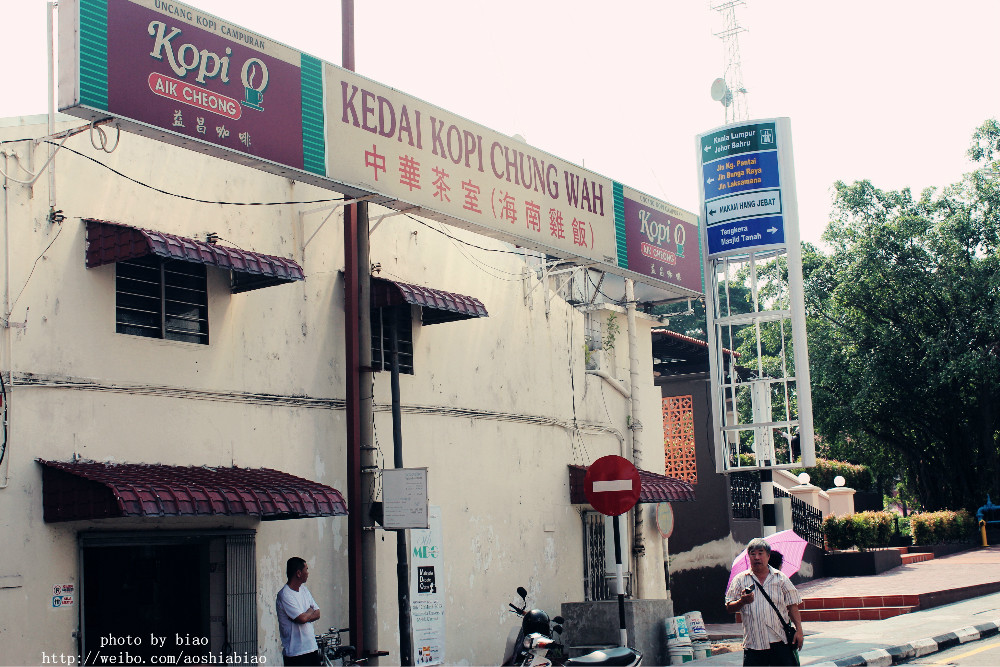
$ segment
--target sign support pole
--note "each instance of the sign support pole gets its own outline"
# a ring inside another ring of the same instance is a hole
[[[618,606],[619,624],[620,646],[627,647],[627,635],[624,598],[624,582],[621,545],[621,531],[620,527],[621,519],[621,515],[619,514],[614,516],[613,526],[614,530],[615,553],[616,567],[616,578],[618,590]]]
[[[398,617],[400,636],[400,664],[405,667],[413,665],[412,634],[407,543],[407,530],[401,529],[396,532]],[[393,436],[394,468],[403,469],[402,431],[401,424],[401,402],[399,378],[399,352],[397,323],[395,313],[390,313],[391,372],[391,389]]]
[[[588,500],[595,509],[606,516],[613,516],[613,533],[616,567],[616,576],[619,618],[620,646],[627,647],[627,635],[625,609],[625,586],[623,572],[621,537],[621,516],[636,506],[641,494],[641,480],[638,470],[634,464],[620,456],[609,455],[600,458],[588,467],[584,482],[584,490]]]

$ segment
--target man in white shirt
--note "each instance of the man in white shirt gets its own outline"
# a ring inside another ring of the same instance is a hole
[[[726,610],[732,613],[740,612],[744,631],[744,666],[767,665],[799,665],[798,657],[795,652],[803,646],[803,633],[800,609],[802,598],[786,575],[768,564],[772,547],[762,538],[755,538],[748,543],[747,550],[751,568],[734,576],[726,594]],[[794,625],[795,633],[790,644],[786,639],[784,627]]]
[[[319,666],[321,661],[312,623],[320,619],[320,610],[305,584],[309,575],[307,562],[298,557],[291,557],[286,563],[287,584],[277,593],[276,606],[285,665],[302,665]]]

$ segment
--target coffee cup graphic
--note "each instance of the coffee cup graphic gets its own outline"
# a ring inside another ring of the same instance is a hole
[[[244,98],[242,102],[243,106],[259,111],[263,111],[263,94],[269,82],[269,73],[264,62],[257,58],[250,58],[244,63],[241,73],[241,79],[244,86]],[[256,83],[259,75],[260,82]]]

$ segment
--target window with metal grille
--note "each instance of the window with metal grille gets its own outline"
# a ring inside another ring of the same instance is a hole
[[[377,371],[391,371],[391,333],[390,326],[394,323],[396,327],[399,356],[399,372],[405,374],[414,374],[413,335],[411,306],[407,305],[400,306],[389,306],[371,309],[372,353],[372,368]]]
[[[204,344],[209,344],[208,323],[207,273],[205,265],[164,259],[152,255],[116,263],[116,332],[125,334]]]

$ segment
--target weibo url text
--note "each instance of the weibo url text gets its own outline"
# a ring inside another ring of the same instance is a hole
[[[124,651],[110,652],[97,650],[89,652],[83,662],[77,654],[51,653],[42,653],[40,665],[140,665],[144,664],[165,665],[263,665],[267,662],[266,656],[251,654],[198,653],[186,654],[182,652],[177,654],[147,655],[139,655]]]

